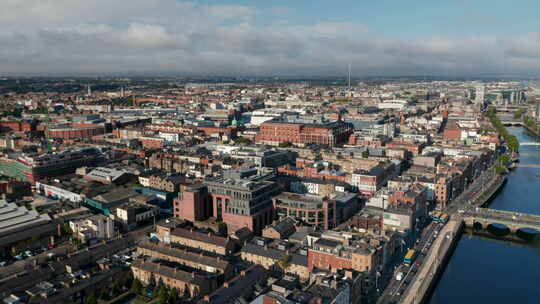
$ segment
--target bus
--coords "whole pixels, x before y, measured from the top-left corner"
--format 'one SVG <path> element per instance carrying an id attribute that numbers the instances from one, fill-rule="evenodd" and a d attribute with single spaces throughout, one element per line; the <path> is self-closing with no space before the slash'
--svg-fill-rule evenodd
<path id="1" fill-rule="evenodd" d="M 432 220 L 434 221 L 438 221 L 439 217 L 441 216 L 442 212 L 434 211 L 431 215 Z"/>
<path id="2" fill-rule="evenodd" d="M 440 220 L 443 224 L 444 223 L 448 222 L 449 216 L 448 214 L 444 213 L 443 213 L 440 218 Z"/>
<path id="3" fill-rule="evenodd" d="M 404 258 L 404 264 L 408 266 L 411 265 L 414 260 L 416 255 L 416 251 L 412 249 L 408 250 Z"/>
<path id="4" fill-rule="evenodd" d="M 445 223 L 447 222 L 449 218 L 448 214 L 441 212 L 434 212 L 431 217 L 432 217 L 433 221 L 437 223 Z"/>

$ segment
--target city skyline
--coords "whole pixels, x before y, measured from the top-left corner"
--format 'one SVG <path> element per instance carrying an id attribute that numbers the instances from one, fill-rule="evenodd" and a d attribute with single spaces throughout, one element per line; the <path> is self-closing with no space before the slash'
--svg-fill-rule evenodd
<path id="1" fill-rule="evenodd" d="M 540 66 L 540 34 L 534 30 L 539 24 L 532 15 L 537 4 L 526 0 L 518 6 L 502 1 L 454 1 L 442 4 L 416 0 L 415 5 L 384 2 L 371 3 L 315 1 L 289 3 L 285 1 L 204 1 L 190 2 L 170 0 L 148 1 L 130 1 L 128 6 L 124 1 L 27 1 L 24 6 L 10 0 L 4 3 L 0 18 L 0 40 L 4 46 L 0 53 L 0 70 L 2 75 L 78 75 L 172 73 L 182 75 L 217 75 L 336 76 L 347 75 L 348 64 L 352 65 L 351 75 L 355 77 L 374 76 L 426 75 L 451 77 L 474 76 L 537 77 Z"/>

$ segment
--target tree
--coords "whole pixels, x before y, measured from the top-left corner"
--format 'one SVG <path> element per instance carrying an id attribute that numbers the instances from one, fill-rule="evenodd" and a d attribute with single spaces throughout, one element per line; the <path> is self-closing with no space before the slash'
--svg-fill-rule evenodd
<path id="1" fill-rule="evenodd" d="M 177 289 L 175 288 L 171 288 L 169 292 L 169 301 L 174 304 L 178 302 L 179 298 L 179 293 Z"/>
<path id="2" fill-rule="evenodd" d="M 138 294 L 142 292 L 143 286 L 140 280 L 136 279 L 134 279 L 131 286 L 131 289 L 133 292 Z"/>
<path id="3" fill-rule="evenodd" d="M 157 293 L 158 303 L 166 303 L 169 297 L 169 293 L 167 289 L 164 285 L 161 285 L 159 288 Z"/>
<path id="4" fill-rule="evenodd" d="M 369 156 L 369 150 L 366 149 L 366 150 L 362 152 L 362 157 L 364 158 L 368 158 Z"/>
<path id="5" fill-rule="evenodd" d="M 98 302 L 95 294 L 93 293 L 91 294 L 87 297 L 86 298 L 84 301 L 85 304 L 97 304 Z"/>
<path id="6" fill-rule="evenodd" d="M 504 174 L 508 172 L 507 168 L 503 166 L 499 165 L 495 165 L 495 170 L 497 174 Z"/>
<path id="7" fill-rule="evenodd" d="M 280 258 L 277 262 L 278 266 L 284 271 L 290 266 L 289 261 L 290 263 L 290 256 L 288 255 L 284 255 L 284 256 Z"/>
<path id="8" fill-rule="evenodd" d="M 289 142 L 280 142 L 278 146 L 282 148 L 285 148 L 290 147 L 293 145 Z"/>

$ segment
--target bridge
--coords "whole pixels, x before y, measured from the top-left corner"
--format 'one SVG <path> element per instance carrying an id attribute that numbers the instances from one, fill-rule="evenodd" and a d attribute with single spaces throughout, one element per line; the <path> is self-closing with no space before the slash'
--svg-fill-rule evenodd
<path id="1" fill-rule="evenodd" d="M 536 164 L 520 163 L 515 163 L 514 167 L 527 168 L 540 168 L 540 164 Z"/>
<path id="2" fill-rule="evenodd" d="M 520 146 L 540 146 L 540 142 L 520 142 Z"/>
<path id="3" fill-rule="evenodd" d="M 520 120 L 518 119 L 514 120 L 506 119 L 505 120 L 501 120 L 501 123 L 506 126 L 522 126 L 523 124 L 524 123 Z"/>
<path id="4" fill-rule="evenodd" d="M 489 225 L 496 224 L 501 224 L 509 228 L 510 232 L 515 233 L 522 229 L 533 229 L 540 232 L 540 215 L 529 214 L 516 212 L 506 211 L 484 208 L 474 208 L 465 211 L 461 214 L 466 225 L 470 227 L 474 227 L 479 225 L 483 228 L 487 228 Z"/>

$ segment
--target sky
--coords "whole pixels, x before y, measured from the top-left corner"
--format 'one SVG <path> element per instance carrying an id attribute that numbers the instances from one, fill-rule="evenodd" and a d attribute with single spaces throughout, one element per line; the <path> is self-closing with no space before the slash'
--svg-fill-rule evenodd
<path id="1" fill-rule="evenodd" d="M 345 76 L 350 63 L 353 76 L 465 76 L 526 77 L 537 78 L 540 73 L 540 2 L 536 0 L 503 1 L 499 0 L 378 0 L 374 1 L 362 0 L 206 0 L 194 1 L 168 0 L 1 0 L 0 5 L 0 75 L 84 75 L 165 73 L 183 75 Z"/>

